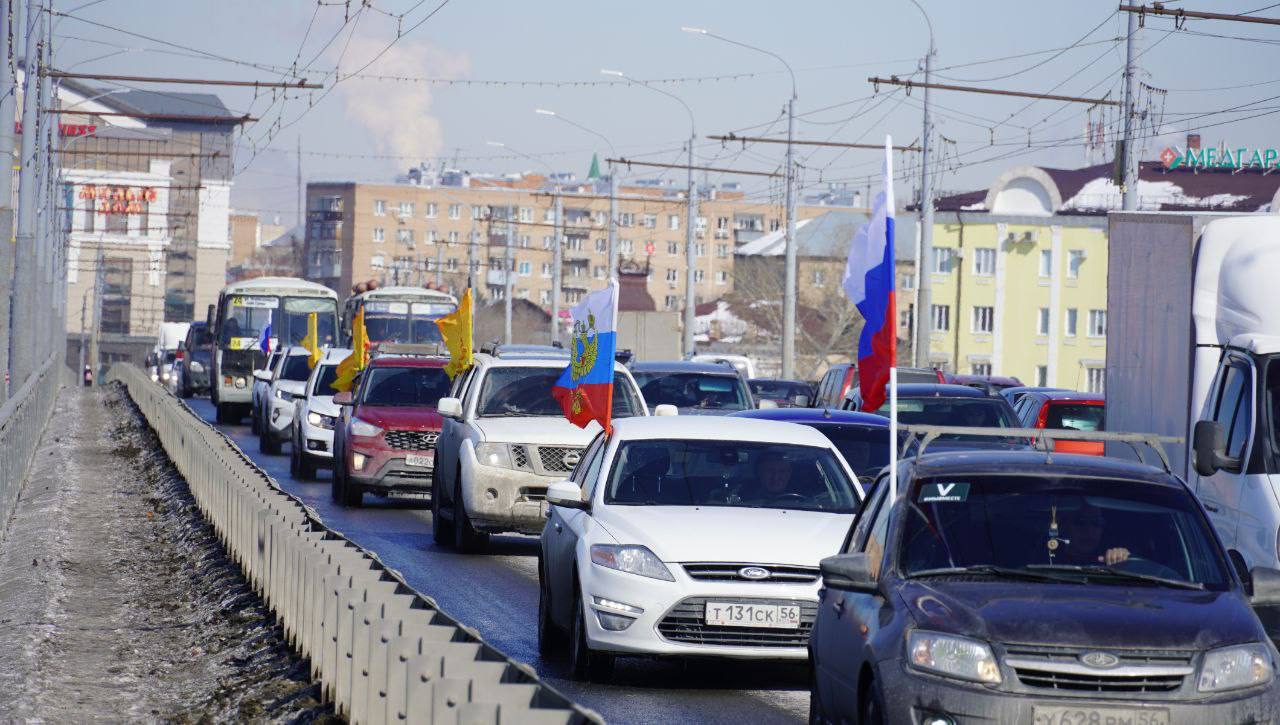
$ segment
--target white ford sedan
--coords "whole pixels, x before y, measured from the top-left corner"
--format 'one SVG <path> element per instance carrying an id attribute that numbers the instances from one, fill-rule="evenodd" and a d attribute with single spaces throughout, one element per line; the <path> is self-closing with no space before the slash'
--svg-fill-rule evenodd
<path id="1" fill-rule="evenodd" d="M 818 604 L 819 561 L 839 549 L 863 493 L 855 477 L 828 438 L 810 427 L 766 420 L 662 415 L 615 420 L 612 436 L 601 433 L 592 441 L 569 479 L 548 487 L 549 519 L 540 539 L 539 645 L 547 655 L 567 644 L 575 679 L 608 680 L 617 655 L 692 656 L 768 659 L 804 659 Z"/>

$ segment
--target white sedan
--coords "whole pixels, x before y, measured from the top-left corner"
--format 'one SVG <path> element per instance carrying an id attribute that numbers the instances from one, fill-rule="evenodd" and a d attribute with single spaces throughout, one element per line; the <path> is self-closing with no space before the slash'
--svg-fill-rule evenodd
<path id="1" fill-rule="evenodd" d="M 549 519 L 540 539 L 539 645 L 547 655 L 567 644 L 575 679 L 608 680 L 616 655 L 697 656 L 763 659 L 804 659 L 818 604 L 819 561 L 840 547 L 863 493 L 856 478 L 829 439 L 810 427 L 768 420 L 657 416 L 615 420 L 612 435 L 600 434 L 591 442 L 569 480 L 548 487 Z"/>

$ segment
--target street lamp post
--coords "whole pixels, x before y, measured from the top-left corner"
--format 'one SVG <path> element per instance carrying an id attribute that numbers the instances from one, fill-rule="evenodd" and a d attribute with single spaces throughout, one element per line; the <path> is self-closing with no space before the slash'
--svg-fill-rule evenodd
<path id="1" fill-rule="evenodd" d="M 693 112 L 686 102 L 678 96 L 644 82 L 632 78 L 619 71 L 613 70 L 601 70 L 603 74 L 620 78 L 633 85 L 637 85 L 668 97 L 678 102 L 685 110 L 690 120 L 690 133 L 688 149 L 688 175 L 687 190 L 688 216 L 686 228 L 686 285 L 683 339 L 683 352 L 686 357 L 696 353 L 694 341 L 695 307 L 695 229 L 697 217 L 697 196 L 693 173 L 695 161 L 696 126 Z"/>
<path id="2" fill-rule="evenodd" d="M 797 246 L 795 238 L 796 232 L 796 201 L 794 149 L 795 107 L 797 96 L 797 86 L 794 71 L 784 58 L 774 52 L 716 34 L 701 28 L 682 27 L 682 31 L 704 36 L 770 56 L 781 63 L 790 75 L 791 83 L 791 94 L 787 105 L 788 119 L 785 170 L 785 260 L 784 265 L 785 273 L 781 362 L 781 373 L 783 378 L 794 378 L 797 307 Z"/>
<path id="3" fill-rule="evenodd" d="M 610 278 L 617 274 L 618 260 L 616 237 L 617 219 L 617 186 L 616 179 L 617 171 L 611 162 L 609 178 L 609 211 L 608 234 L 608 265 Z M 540 108 L 534 111 L 539 114 L 554 117 L 595 136 L 605 141 L 609 148 L 612 159 L 617 157 L 616 150 L 610 140 L 605 136 L 554 111 Z"/>
<path id="4" fill-rule="evenodd" d="M 925 80 L 923 102 L 923 128 L 921 142 L 921 193 L 920 216 L 921 221 L 920 248 L 917 260 L 917 300 L 914 318 L 913 362 L 915 366 L 927 367 L 930 362 L 929 351 L 932 316 L 931 294 L 934 253 L 932 240 L 934 213 L 932 178 L 930 174 L 930 137 L 932 131 L 930 117 L 930 85 L 932 81 L 932 65 L 936 51 L 933 28 L 930 18 L 917 0 L 911 0 L 924 17 L 929 30 L 929 45 L 925 61 Z"/>

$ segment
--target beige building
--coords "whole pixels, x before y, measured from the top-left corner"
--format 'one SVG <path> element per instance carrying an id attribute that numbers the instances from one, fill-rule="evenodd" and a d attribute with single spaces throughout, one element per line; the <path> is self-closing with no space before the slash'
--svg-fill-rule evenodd
<path id="1" fill-rule="evenodd" d="M 535 175 L 495 178 L 450 174 L 430 180 L 416 172 L 399 183 L 322 182 L 308 184 L 305 276 L 347 294 L 353 284 L 372 279 L 391 284 L 440 284 L 458 291 L 466 285 L 469 271 L 483 300 L 500 299 L 505 291 L 503 271 L 506 239 L 513 237 L 513 295 L 548 309 L 551 305 L 555 218 L 553 187 L 560 182 L 564 219 L 562 305 L 571 305 L 589 291 L 603 285 L 608 275 L 608 200 L 605 183 L 568 181 Z M 647 289 L 658 310 L 683 310 L 686 279 L 685 246 L 687 207 L 683 187 L 639 184 L 619 187 L 617 242 L 620 263 L 648 267 Z M 724 298 L 732 292 L 735 247 L 782 227 L 782 205 L 747 202 L 740 190 L 713 189 L 699 201 L 696 241 L 695 296 L 699 302 Z M 800 205 L 797 216 L 802 220 L 830 210 L 830 206 Z"/>

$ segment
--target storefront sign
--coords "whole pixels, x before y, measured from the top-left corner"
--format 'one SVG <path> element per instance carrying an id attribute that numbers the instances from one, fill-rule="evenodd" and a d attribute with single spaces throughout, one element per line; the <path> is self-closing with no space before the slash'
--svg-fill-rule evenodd
<path id="1" fill-rule="evenodd" d="M 144 211 L 141 204 L 153 202 L 158 198 L 155 188 L 146 187 L 112 186 L 104 185 L 82 185 L 77 196 L 81 199 L 90 199 L 102 202 L 95 207 L 97 211 L 107 214 L 140 214 Z"/>
<path id="2" fill-rule="evenodd" d="M 60 124 L 59 129 L 60 135 L 72 137 L 95 135 L 97 125 L 83 124 Z M 15 124 L 15 133 L 22 133 L 22 122 L 18 120 Z"/>
<path id="3" fill-rule="evenodd" d="M 1233 170 L 1254 169 L 1265 170 L 1280 167 L 1280 150 L 1273 148 L 1251 148 L 1243 147 L 1234 149 L 1226 148 L 1193 148 L 1183 149 L 1176 147 L 1165 148 L 1159 157 L 1167 169 L 1220 169 Z"/>

